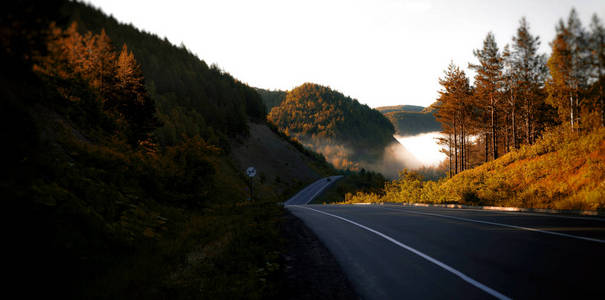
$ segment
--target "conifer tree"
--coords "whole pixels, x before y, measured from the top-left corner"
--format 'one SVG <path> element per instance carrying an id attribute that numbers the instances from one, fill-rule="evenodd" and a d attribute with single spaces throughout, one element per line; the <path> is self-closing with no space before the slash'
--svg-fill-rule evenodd
<path id="1" fill-rule="evenodd" d="M 556 108 L 559 115 L 559 119 L 563 122 L 567 120 L 572 131 L 574 130 L 574 96 L 575 92 L 572 83 L 573 81 L 571 69 L 570 49 L 565 39 L 562 34 L 558 34 L 555 39 L 551 44 L 552 50 L 552 54 L 548 61 L 548 67 L 550 71 L 550 79 L 546 82 L 546 87 L 548 94 L 547 103 Z"/>
<path id="2" fill-rule="evenodd" d="M 553 42 L 551 43 L 552 51 L 551 57 L 548 61 L 548 66 L 551 77 L 546 86 L 548 93 L 548 97 L 547 102 L 558 110 L 560 122 L 568 122 L 572 131 L 579 131 L 581 127 L 581 116 L 582 106 L 588 104 L 585 97 L 588 87 L 590 60 L 586 34 L 582 26 L 575 9 L 572 9 L 565 24 L 561 19 L 556 28 L 557 34 Z"/>
<path id="3" fill-rule="evenodd" d="M 144 79 L 142 71 L 140 67 L 136 61 L 133 53 L 129 51 L 126 44 L 124 44 L 116 62 L 116 87 L 118 91 L 110 101 L 112 106 L 122 113 L 129 121 L 131 134 L 130 139 L 132 143 L 145 139 L 146 135 L 154 128 L 158 126 L 158 122 L 155 117 L 155 107 L 145 87 Z"/>
<path id="4" fill-rule="evenodd" d="M 439 82 L 442 87 L 437 103 L 433 107 L 438 110 L 435 115 L 437 119 L 442 125 L 444 134 L 450 136 L 447 141 L 443 140 L 442 143 L 449 147 L 443 151 L 448 153 L 450 158 L 450 166 L 452 157 L 454 158 L 453 169 L 449 171 L 455 174 L 464 170 L 468 164 L 468 136 L 472 133 L 472 129 L 471 125 L 473 102 L 469 81 L 464 71 L 460 70 L 452 61 L 444 73 L 444 77 L 439 79 Z"/>
<path id="5" fill-rule="evenodd" d="M 543 87 L 546 73 L 546 61 L 545 56 L 537 53 L 540 44 L 540 40 L 538 36 L 533 36 L 529 31 L 529 25 L 525 18 L 521 18 L 516 34 L 513 39 L 511 58 L 513 71 L 517 89 L 524 112 L 525 126 L 525 140 L 527 144 L 532 144 L 536 133 L 536 119 L 534 115 L 540 113 L 535 109 L 544 101 L 540 96 L 540 91 Z"/>
<path id="6" fill-rule="evenodd" d="M 596 14 L 593 14 L 591 21 L 590 28 L 589 45 L 591 57 L 590 58 L 591 69 L 590 74 L 590 80 L 592 83 L 592 91 L 591 95 L 594 100 L 594 107 L 598 110 L 599 126 L 605 126 L 605 29 L 599 18 Z"/>
<path id="7" fill-rule="evenodd" d="M 498 138 L 497 131 L 499 112 L 501 104 L 500 101 L 501 95 L 503 62 L 496 42 L 493 33 L 489 32 L 486 37 L 483 44 L 483 48 L 474 50 L 473 52 L 480 64 L 469 64 L 470 68 L 474 69 L 477 73 L 475 77 L 475 84 L 480 107 L 483 109 L 484 113 L 489 115 L 489 128 L 486 128 L 485 133 L 489 138 L 492 150 L 492 159 L 498 158 Z"/>

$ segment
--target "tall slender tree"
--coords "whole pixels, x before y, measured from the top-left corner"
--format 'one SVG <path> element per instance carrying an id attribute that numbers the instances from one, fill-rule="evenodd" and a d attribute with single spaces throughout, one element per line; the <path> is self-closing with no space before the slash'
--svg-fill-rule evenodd
<path id="1" fill-rule="evenodd" d="M 450 171 L 453 159 L 453 173 L 455 174 L 466 169 L 468 162 L 467 152 L 468 135 L 472 132 L 471 128 L 472 110 L 473 107 L 471 90 L 468 78 L 464 72 L 452 62 L 444 73 L 444 77 L 438 81 L 443 88 L 439 91 L 440 97 L 434 106 L 437 110 L 436 115 L 437 120 L 442 123 L 443 133 L 449 137 L 448 140 L 442 142 L 449 148 L 443 151 L 448 153 L 450 158 Z"/>
<path id="2" fill-rule="evenodd" d="M 517 73 L 514 67 L 514 62 L 508 43 L 503 50 L 503 82 L 504 86 L 503 91 L 503 96 L 507 105 L 505 105 L 506 112 L 508 116 L 506 119 L 507 123 L 510 122 L 506 130 L 506 138 L 507 142 L 506 145 L 507 150 L 512 147 L 514 149 L 518 148 L 517 139 L 517 121 L 518 93 L 519 88 L 518 86 Z"/>
<path id="3" fill-rule="evenodd" d="M 492 159 L 498 158 L 498 139 L 497 130 L 500 105 L 502 82 L 503 61 L 496 42 L 493 33 L 489 32 L 486 37 L 483 43 L 483 48 L 472 51 L 480 64 L 469 64 L 469 67 L 477 72 L 475 79 L 475 84 L 480 106 L 481 106 L 485 113 L 489 115 L 489 128 L 486 128 L 486 137 L 488 131 L 492 152 Z"/>
<path id="4" fill-rule="evenodd" d="M 547 83 L 548 99 L 548 103 L 557 109 L 559 113 L 559 118 L 561 122 L 565 122 L 569 121 L 571 131 L 580 131 L 582 119 L 580 115 L 582 110 L 582 106 L 587 105 L 585 96 L 588 89 L 588 85 L 590 61 L 590 54 L 585 31 L 582 26 L 576 11 L 572 9 L 565 24 L 561 19 L 556 28 L 557 34 L 554 40 L 551 44 L 552 49 L 552 53 L 548 62 L 548 66 L 551 77 Z"/>
<path id="5" fill-rule="evenodd" d="M 596 14 L 593 14 L 590 25 L 589 46 L 591 56 L 590 57 L 590 63 L 591 69 L 590 73 L 591 89 L 591 95 L 594 100 L 594 105 L 599 114 L 599 126 L 605 126 L 605 29 L 599 18 Z"/>
<path id="6" fill-rule="evenodd" d="M 538 54 L 538 50 L 541 42 L 538 36 L 534 36 L 530 33 L 528 21 L 524 17 L 520 20 L 516 35 L 513 38 L 512 50 L 511 57 L 514 76 L 519 97 L 523 107 L 523 116 L 525 120 L 525 143 L 532 144 L 536 135 L 535 114 L 539 113 L 536 109 L 545 100 L 540 97 L 546 74 L 546 57 L 542 54 Z"/>

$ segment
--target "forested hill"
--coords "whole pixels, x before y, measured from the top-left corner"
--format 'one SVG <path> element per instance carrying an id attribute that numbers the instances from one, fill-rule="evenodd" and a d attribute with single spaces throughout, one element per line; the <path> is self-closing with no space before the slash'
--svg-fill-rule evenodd
<path id="1" fill-rule="evenodd" d="M 310 83 L 305 83 L 287 93 L 285 100 L 278 106 L 273 108 L 267 118 L 288 135 L 295 137 L 305 144 L 322 153 L 337 167 L 344 168 L 354 167 L 358 161 L 375 161 L 380 160 L 385 148 L 393 142 L 394 127 L 382 114 L 359 102 L 327 87 Z"/>
<path id="2" fill-rule="evenodd" d="M 374 108 L 382 113 L 390 120 L 394 127 L 397 135 L 406 136 L 442 130 L 441 125 L 436 119 L 434 115 L 434 112 L 427 108 L 421 106 L 407 105 L 399 105 L 395 106 L 387 106 Z"/>
<path id="3" fill-rule="evenodd" d="M 392 106 L 388 106 L 376 107 L 375 109 L 379 111 L 384 114 L 389 112 L 404 111 L 419 112 L 424 111 L 425 107 L 413 105 L 396 105 Z"/>
<path id="4" fill-rule="evenodd" d="M 244 135 L 248 133 L 247 120 L 264 120 L 266 111 L 259 94 L 252 88 L 240 82 L 227 73 L 214 66 L 209 66 L 183 46 L 179 47 L 174 46 L 166 38 L 162 39 L 156 35 L 141 31 L 131 25 L 121 24 L 117 20 L 86 4 L 75 2 L 70 2 L 64 5 L 62 12 L 69 23 L 76 22 L 78 32 L 83 33 L 87 32 L 100 33 L 103 29 L 115 47 L 121 48 L 124 43 L 134 55 L 141 66 L 148 90 L 157 107 L 158 117 L 164 125 L 156 130 L 155 135 L 162 144 L 175 144 L 183 135 L 190 136 L 198 135 L 211 143 L 225 148 L 229 145 L 227 137 L 234 135 Z"/>
<path id="5" fill-rule="evenodd" d="M 282 273 L 280 253 L 284 252 L 280 231 L 283 209 L 276 205 L 313 180 L 336 173 L 322 158 L 267 127 L 265 107 L 256 91 L 216 68 L 210 67 L 183 47 L 175 47 L 167 41 L 119 22 L 84 4 L 64 1 L 25 1 L 7 2 L 0 14 L 0 136 L 5 154 L 0 157 L 0 194 L 10 212 L 9 223 L 17 225 L 11 230 L 12 258 L 21 262 L 14 281 L 27 288 L 19 289 L 21 298 L 116 299 L 203 299 L 280 298 Z M 258 176 L 253 179 L 246 178 L 244 171 L 250 161 L 257 167 Z"/>
<path id="6" fill-rule="evenodd" d="M 269 90 L 258 88 L 256 88 L 256 90 L 261 96 L 262 100 L 266 107 L 268 112 L 270 112 L 272 108 L 278 106 L 284 101 L 286 97 L 287 91 L 277 90 Z"/>

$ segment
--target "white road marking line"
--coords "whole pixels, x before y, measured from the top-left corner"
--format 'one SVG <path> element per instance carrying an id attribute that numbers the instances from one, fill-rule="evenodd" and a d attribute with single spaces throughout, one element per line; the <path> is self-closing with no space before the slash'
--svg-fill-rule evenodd
<path id="1" fill-rule="evenodd" d="M 294 205 L 298 207 L 311 210 L 319 213 L 333 217 L 352 224 L 371 232 L 425 259 L 452 273 L 465 281 L 491 295 L 498 299 L 512 299 L 499 292 L 477 281 L 448 265 L 417 250 L 396 240 L 391 237 L 373 229 L 348 219 L 332 214 L 318 210 L 305 206 Z"/>
<path id="2" fill-rule="evenodd" d="M 513 215 L 524 215 L 546 217 L 572 219 L 587 220 L 605 222 L 605 218 L 601 217 L 580 216 L 576 216 L 553 214 L 544 213 L 536 212 L 514 211 L 493 210 L 487 209 L 461 208 L 441 207 L 434 207 L 432 208 L 454 211 L 474 211 L 488 213 L 496 214 Z M 405 206 L 399 205 L 391 205 L 387 204 L 383 206 L 394 207 L 408 207 L 412 208 L 415 206 L 411 206 L 407 205 Z M 371 202 L 367 204 L 372 204 Z"/>
<path id="3" fill-rule="evenodd" d="M 309 185 L 292 197 L 286 201 L 285 205 L 302 205 L 307 204 L 311 201 L 320 193 L 326 188 L 344 176 L 340 175 L 336 176 L 326 177 L 331 179 L 327 182 L 325 178 L 320 179 Z M 317 186 L 321 186 L 306 202 L 295 204 L 287 204 L 293 202 L 298 202 L 293 200 L 297 200 L 304 194 L 317 187 Z"/>
<path id="4" fill-rule="evenodd" d="M 400 209 L 383 207 L 383 209 L 398 211 L 402 212 L 440 217 L 458 220 L 463 221 L 472 222 L 505 227 L 542 233 L 572 238 L 594 242 L 601 243 L 605 243 L 605 240 L 598 239 L 568 234 L 551 231 L 542 230 L 534 228 L 529 227 L 525 227 L 500 223 L 470 219 L 461 217 L 457 217 L 432 213 L 418 212 L 406 209 Z"/>

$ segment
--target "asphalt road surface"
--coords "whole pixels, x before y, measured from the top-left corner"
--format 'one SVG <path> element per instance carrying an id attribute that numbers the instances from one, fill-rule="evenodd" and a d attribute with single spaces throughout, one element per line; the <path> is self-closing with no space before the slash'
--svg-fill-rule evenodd
<path id="1" fill-rule="evenodd" d="M 361 298 L 366 299 L 538 299 L 605 299 L 605 219 L 594 217 L 569 217 L 531 213 L 501 212 L 461 209 L 407 207 L 398 205 L 290 205 L 286 207 L 310 228 L 334 255 Z M 307 190 L 304 194 L 313 195 L 313 190 Z M 297 203 L 305 201 L 298 198 Z"/>
<path id="2" fill-rule="evenodd" d="M 308 203 L 322 192 L 326 188 L 333 183 L 343 177 L 339 175 L 340 176 L 333 176 L 320 179 L 309 185 L 303 189 L 283 204 L 287 205 L 299 205 Z"/>

